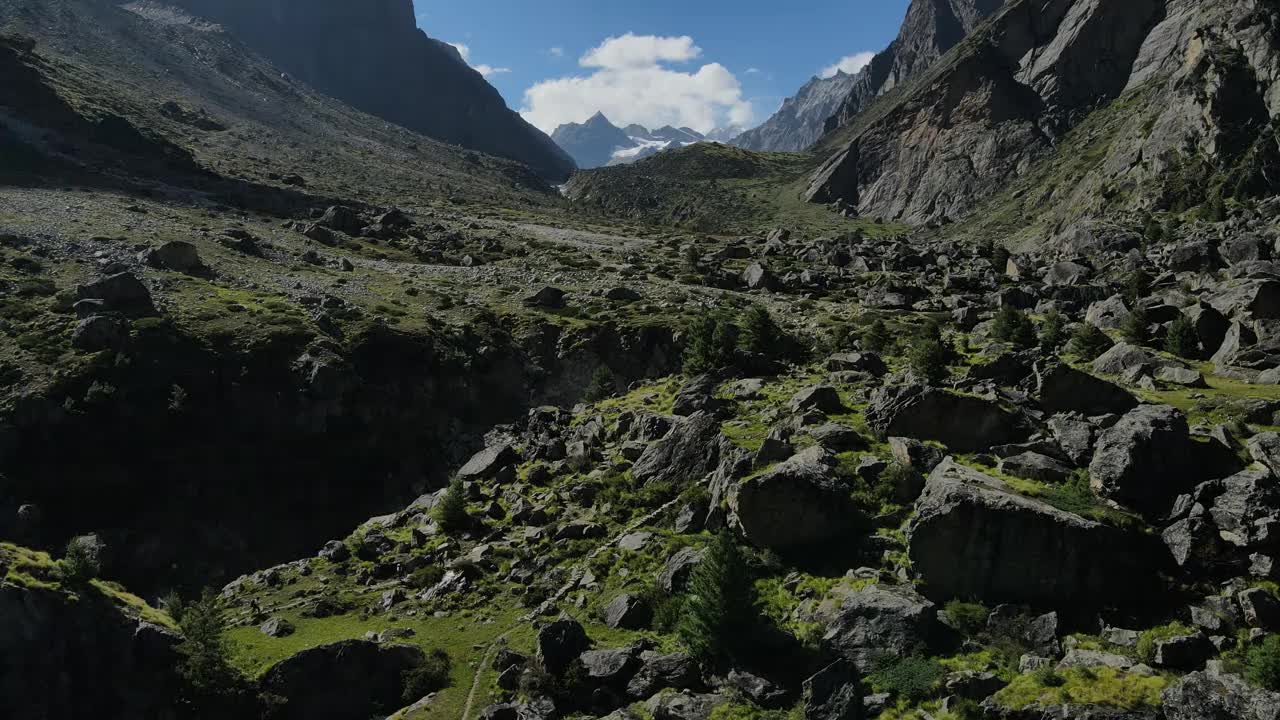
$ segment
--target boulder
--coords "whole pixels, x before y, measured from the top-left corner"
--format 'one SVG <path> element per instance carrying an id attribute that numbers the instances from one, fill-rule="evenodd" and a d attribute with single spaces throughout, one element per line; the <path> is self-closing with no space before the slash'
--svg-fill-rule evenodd
<path id="1" fill-rule="evenodd" d="M 1263 465 L 1274 475 L 1280 477 L 1280 433 L 1268 432 L 1256 435 L 1247 441 L 1247 447 L 1251 457 L 1254 461 Z"/>
<path id="2" fill-rule="evenodd" d="M 285 619 L 277 617 L 273 617 L 264 622 L 259 628 L 262 633 L 269 637 L 278 638 L 285 637 L 292 634 L 295 630 L 294 626 Z"/>
<path id="3" fill-rule="evenodd" d="M 845 595 L 838 611 L 827 623 L 823 641 L 824 645 L 853 663 L 854 667 L 873 667 L 875 661 L 885 654 L 902 657 L 923 651 L 936 641 L 943 629 L 937 618 L 937 610 L 933 603 L 918 594 L 909 586 L 894 586 L 878 584 Z"/>
<path id="4" fill-rule="evenodd" d="M 1064 363 L 1056 363 L 1037 372 L 1037 397 L 1042 408 L 1049 413 L 1077 412 L 1090 415 L 1128 412 L 1138 405 L 1138 401 L 1129 393 L 1115 384 L 1078 370 Z"/>
<path id="5" fill-rule="evenodd" d="M 1160 568 L 1149 541 L 1143 535 L 1119 530 L 1020 495 L 999 480 L 948 460 L 932 472 L 916 508 L 916 515 L 908 527 L 909 554 L 930 598 L 974 598 L 984 602 L 1005 602 L 1056 606 L 1089 607 L 1099 603 L 1122 604 L 1132 595 L 1140 595 Z"/>
<path id="6" fill-rule="evenodd" d="M 154 315 L 156 311 L 149 290 L 133 275 L 127 272 L 109 276 L 77 287 L 76 292 L 78 300 L 97 300 L 101 302 L 101 309 L 132 316 L 145 316 Z"/>
<path id="7" fill-rule="evenodd" d="M 267 670 L 259 682 L 260 690 L 288 700 L 275 716 L 289 720 L 308 720 L 318 717 L 357 717 L 386 716 L 403 705 L 403 674 L 425 662 L 425 654 L 418 647 L 403 645 L 386 646 L 364 640 L 348 640 L 305 650 L 281 661 Z"/>
<path id="8" fill-rule="evenodd" d="M 820 446 L 833 452 L 838 453 L 867 448 L 867 442 L 853 429 L 837 423 L 827 423 L 809 431 L 809 433 Z"/>
<path id="9" fill-rule="evenodd" d="M 732 444 L 721 433 L 719 420 L 706 413 L 696 413 L 691 417 L 678 421 L 665 437 L 650 445 L 632 467 L 632 476 L 637 485 L 644 485 L 652 481 L 659 480 L 683 485 L 701 480 L 719 466 L 723 456 L 732 451 Z"/>
<path id="10" fill-rule="evenodd" d="M 683 691 L 663 693 L 650 698 L 645 704 L 645 708 L 653 720 L 707 720 L 714 708 L 727 702 L 727 698 L 721 695 L 699 694 Z"/>
<path id="11" fill-rule="evenodd" d="M 476 453 L 458 471 L 457 476 L 464 481 L 490 480 L 496 478 L 501 470 L 509 466 L 515 465 L 521 462 L 521 457 L 510 444 L 501 444 L 488 447 Z"/>
<path id="12" fill-rule="evenodd" d="M 856 352 L 854 353 L 842 353 L 833 355 L 827 360 L 826 367 L 829 372 L 864 372 L 879 378 L 888 372 L 887 366 L 879 354 L 868 352 Z"/>
<path id="13" fill-rule="evenodd" d="M 1141 370 L 1152 371 L 1162 364 L 1159 360 L 1142 348 L 1123 342 L 1117 344 L 1093 361 L 1092 370 L 1097 374 L 1118 376 L 1137 372 Z"/>
<path id="14" fill-rule="evenodd" d="M 890 437 L 888 441 L 893 459 L 899 464 L 925 474 L 931 472 L 947 457 L 946 452 L 941 449 L 910 438 Z M 923 480 L 915 493 L 918 497 L 918 490 L 923 488 Z"/>
<path id="15" fill-rule="evenodd" d="M 605 292 L 605 298 L 613 302 L 623 303 L 634 302 L 644 298 L 639 292 L 627 287 L 614 287 Z"/>
<path id="16" fill-rule="evenodd" d="M 95 352 L 120 349 L 128 342 L 129 330 L 126 321 L 116 317 L 100 315 L 94 315 L 79 321 L 73 331 L 71 340 L 73 348 L 85 352 Z"/>
<path id="17" fill-rule="evenodd" d="M 787 704 L 791 696 L 787 689 L 772 681 L 751 672 L 739 669 L 732 669 L 725 678 L 724 688 L 729 688 L 746 698 L 759 707 L 770 709 L 778 709 Z"/>
<path id="18" fill-rule="evenodd" d="M 553 675 L 560 676 L 585 652 L 590 648 L 590 641 L 582 625 L 568 616 L 562 615 L 559 619 L 546 625 L 538 631 L 536 641 L 537 655 L 546 670 Z"/>
<path id="19" fill-rule="evenodd" d="M 1237 282 L 1209 297 L 1207 302 L 1226 317 L 1237 320 L 1280 319 L 1280 282 L 1273 280 L 1248 280 Z"/>
<path id="20" fill-rule="evenodd" d="M 804 681 L 802 685 L 803 720 L 862 720 L 862 699 L 859 674 L 856 667 L 851 662 L 841 659 L 827 666 Z"/>
<path id="21" fill-rule="evenodd" d="M 1166 513 L 1174 500 L 1193 484 L 1197 447 L 1191 439 L 1186 418 L 1178 409 L 1168 406 L 1142 406 L 1125 415 L 1121 420 L 1101 434 L 1089 468 L 1092 488 L 1102 496 L 1148 514 Z"/>
<path id="22" fill-rule="evenodd" d="M 524 304 L 528 306 L 546 309 L 561 309 L 565 307 L 566 303 L 565 299 L 566 295 L 564 291 L 558 288 L 548 286 L 543 288 L 536 293 L 524 299 Z"/>
<path id="23" fill-rule="evenodd" d="M 604 620 L 609 627 L 617 629 L 638 630 L 648 626 L 652 618 L 652 608 L 648 601 L 643 597 L 627 593 L 622 593 L 615 597 L 605 608 L 603 612 Z"/>
<path id="24" fill-rule="evenodd" d="M 1230 324 L 1226 317 L 1211 306 L 1205 303 L 1197 303 L 1182 310 L 1182 314 L 1194 325 L 1201 348 L 1207 351 L 1214 351 L 1221 346 L 1225 337 Z"/>
<path id="25" fill-rule="evenodd" d="M 956 452 L 978 452 L 993 446 L 1019 442 L 1028 435 L 1018 417 L 996 403 L 967 395 L 959 395 L 921 386 L 878 389 L 866 411 L 867 423 L 878 437 L 898 436 L 939 442 Z"/>
<path id="26" fill-rule="evenodd" d="M 651 651 L 646 651 L 640 654 L 640 666 L 628 683 L 627 694 L 634 699 L 648 698 L 660 691 L 668 689 L 685 690 L 695 690 L 701 687 L 700 674 L 697 663 L 688 655 L 684 653 L 663 654 Z"/>
<path id="27" fill-rule="evenodd" d="M 687 585 L 693 571 L 705 556 L 705 550 L 700 550 L 690 547 L 684 547 L 677 551 L 668 559 L 663 568 L 657 575 L 657 587 L 666 594 L 683 591 Z"/>
<path id="28" fill-rule="evenodd" d="M 838 537 L 849 529 L 854 515 L 849 500 L 849 487 L 836 476 L 836 458 L 822 447 L 815 446 L 761 474 L 744 480 L 731 490 L 729 501 L 732 516 L 748 540 L 760 548 L 786 549 L 823 542 Z"/>
<path id="29" fill-rule="evenodd" d="M 1224 672 L 1212 662 L 1206 671 L 1191 673 L 1165 689 L 1162 694 L 1162 704 L 1166 720 L 1280 720 L 1280 693 L 1271 692 L 1253 687 L 1241 678 Z"/>
<path id="30" fill-rule="evenodd" d="M 789 406 L 792 411 L 797 413 L 812 410 L 827 414 L 837 414 L 843 412 L 845 409 L 838 393 L 835 388 L 828 386 L 813 386 L 800 391 L 791 400 Z"/>
<path id="31" fill-rule="evenodd" d="M 1131 313 L 1131 312 L 1121 296 L 1117 295 L 1105 300 L 1091 304 L 1086 313 L 1085 322 L 1102 330 L 1117 329 Z"/>
<path id="32" fill-rule="evenodd" d="M 780 287 L 780 283 L 777 277 L 769 270 L 759 263 L 752 263 L 743 272 L 741 278 L 742 283 L 749 289 L 756 290 L 774 291 Z"/>
<path id="33" fill-rule="evenodd" d="M 1014 477 L 1048 483 L 1058 483 L 1063 482 L 1071 476 L 1071 469 L 1051 457 L 1033 452 L 1024 452 L 1017 455 L 1001 459 L 999 469 L 1002 473 Z"/>
<path id="34" fill-rule="evenodd" d="M 1198 633 L 1157 640 L 1154 645 L 1154 664 L 1159 667 L 1185 671 L 1189 671 L 1203 668 L 1206 661 L 1216 653 L 1214 647 L 1203 633 Z"/>
<path id="35" fill-rule="evenodd" d="M 353 236 L 358 236 L 364 226 L 364 221 L 356 211 L 344 206 L 330 206 L 316 223 L 321 226 Z"/>
<path id="36" fill-rule="evenodd" d="M 704 374 L 692 378 L 683 385 L 677 393 L 673 405 L 672 413 L 677 416 L 687 417 L 699 412 L 715 413 L 725 403 L 714 396 L 719 383 L 719 378 L 712 374 Z"/>
<path id="37" fill-rule="evenodd" d="M 630 649 L 618 649 L 589 650 L 580 654 L 579 661 L 582 666 L 584 679 L 591 685 L 614 687 L 620 689 L 624 688 L 639 664 L 637 659 Z"/>
<path id="38" fill-rule="evenodd" d="M 188 242 L 182 241 L 172 241 L 164 244 L 159 247 L 143 251 L 139 256 L 139 260 L 150 266 L 185 274 L 198 274 L 206 270 L 196 246 Z"/>

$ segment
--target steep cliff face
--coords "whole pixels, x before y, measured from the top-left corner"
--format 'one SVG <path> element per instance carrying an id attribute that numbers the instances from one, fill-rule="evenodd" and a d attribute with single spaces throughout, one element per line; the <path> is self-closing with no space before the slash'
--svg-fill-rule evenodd
<path id="1" fill-rule="evenodd" d="M 574 162 L 547 137 L 508 108 L 499 93 L 465 63 L 455 48 L 425 35 L 416 25 L 412 0 L 371 0 L 356 3 L 334 0 L 177 0 L 176 4 L 226 27 L 244 42 L 295 77 L 352 106 L 431 137 L 494 155 L 523 161 L 547 179 L 561 180 L 574 170 Z"/>
<path id="2" fill-rule="evenodd" d="M 786 100 L 780 110 L 762 125 L 741 135 L 732 144 L 751 150 L 786 152 L 801 151 L 813 145 L 827 131 L 843 126 L 878 97 L 918 74 L 957 44 L 1003 4 L 1005 0 L 912 0 L 898 36 L 888 48 L 877 54 L 869 65 L 855 74 L 840 73 L 830 78 L 814 78 L 801 88 L 795 96 Z"/>
<path id="3" fill-rule="evenodd" d="M 1277 9 L 1255 0 L 1138 0 L 1122 3 L 1093 0 L 1013 1 L 985 27 L 923 75 L 859 115 L 825 142 L 830 158 L 814 175 L 807 195 L 812 202 L 843 202 L 862 213 L 914 223 L 947 222 L 966 217 L 981 203 L 1008 190 L 1011 217 L 1047 216 L 1050 231 L 1075 218 L 1125 209 L 1199 204 L 1210 193 L 1256 192 L 1268 184 L 1276 148 L 1272 123 L 1277 113 Z"/>

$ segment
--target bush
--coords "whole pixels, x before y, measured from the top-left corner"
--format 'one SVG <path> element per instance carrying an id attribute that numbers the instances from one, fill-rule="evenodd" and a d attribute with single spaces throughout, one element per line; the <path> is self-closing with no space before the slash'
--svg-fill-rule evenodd
<path id="1" fill-rule="evenodd" d="M 1032 672 L 1032 676 L 1036 683 L 1041 687 L 1052 688 L 1062 687 L 1066 685 L 1067 679 L 1056 671 L 1053 666 L 1048 665 L 1039 668 Z"/>
<path id="2" fill-rule="evenodd" d="M 1150 338 L 1148 313 L 1145 308 L 1139 305 L 1135 307 L 1122 322 L 1120 329 L 1123 336 L 1131 342 L 1138 344 L 1146 343 Z"/>
<path id="3" fill-rule="evenodd" d="M 408 584 L 415 589 L 424 590 L 435 586 L 443 579 L 445 572 L 443 566 L 436 564 L 421 567 L 413 571 L 410 575 L 408 580 Z"/>
<path id="4" fill-rule="evenodd" d="M 1152 281 L 1151 276 L 1143 269 L 1139 268 L 1128 274 L 1123 282 L 1123 296 L 1126 303 L 1131 307 L 1135 307 L 1139 302 L 1150 294 Z"/>
<path id="5" fill-rule="evenodd" d="M 989 609 L 979 603 L 963 602 L 956 599 L 944 605 L 944 611 L 949 621 L 951 626 L 968 637 L 973 637 L 985 630 L 990 613 Z"/>
<path id="6" fill-rule="evenodd" d="M 96 536 L 80 536 L 73 539 L 67 543 L 64 557 L 57 563 L 57 574 L 63 581 L 71 585 L 84 585 L 101 574 L 101 555 L 103 547 Z"/>
<path id="7" fill-rule="evenodd" d="M 1280 635 L 1269 635 L 1263 642 L 1249 650 L 1246 663 L 1246 676 L 1249 681 L 1258 686 L 1274 692 L 1280 692 Z"/>
<path id="8" fill-rule="evenodd" d="M 470 527 L 471 519 L 467 512 L 464 486 L 462 480 L 455 476 L 451 480 L 447 490 L 439 503 L 433 510 L 433 517 L 446 534 L 455 534 L 465 531 Z"/>
<path id="9" fill-rule="evenodd" d="M 756 619 L 754 586 L 748 570 L 745 558 L 732 535 L 725 530 L 715 536 L 704 559 L 692 573 L 683 614 L 676 628 L 677 633 L 694 656 L 706 661 L 727 660 L 739 652 Z"/>
<path id="10" fill-rule="evenodd" d="M 229 650 L 225 636 L 227 623 L 224 609 L 219 598 L 207 589 L 200 599 L 185 605 L 180 626 L 184 639 L 177 648 L 182 657 L 179 666 L 179 672 L 184 679 L 198 706 L 207 706 L 209 699 L 236 693 L 244 681 L 229 662 Z"/>
<path id="11" fill-rule="evenodd" d="M 878 353 L 882 353 L 890 346 L 891 338 L 886 325 L 882 319 L 877 319 L 870 325 L 864 331 L 861 338 L 862 346 L 865 350 Z"/>
<path id="12" fill-rule="evenodd" d="M 939 384 L 949 376 L 948 363 L 950 354 L 945 346 L 939 339 L 927 335 L 916 339 L 912 344 L 907 359 L 912 370 L 918 375 L 932 384 Z"/>
<path id="13" fill-rule="evenodd" d="M 684 358 L 684 371 L 690 374 L 699 374 L 721 369 L 730 366 L 733 361 L 733 354 L 738 341 L 738 328 L 720 313 L 714 313 L 697 318 L 689 329 Z"/>
<path id="14" fill-rule="evenodd" d="M 1066 319 L 1058 310 L 1054 309 L 1047 313 L 1040 329 L 1039 337 L 1041 346 L 1047 350 L 1055 350 L 1061 346 L 1066 338 Z"/>
<path id="15" fill-rule="evenodd" d="M 427 655 L 423 662 L 415 668 L 405 671 L 402 678 L 403 684 L 403 692 L 402 699 L 407 703 L 413 703 L 434 692 L 441 690 L 449 685 L 452 666 L 451 660 L 447 653 L 438 649 Z"/>
<path id="16" fill-rule="evenodd" d="M 1198 358 L 1201 353 L 1199 336 L 1194 324 L 1190 319 L 1181 315 L 1169 325 L 1166 340 L 1166 350 L 1170 353 L 1177 356 L 1190 359 Z"/>
<path id="17" fill-rule="evenodd" d="M 1034 324 L 1023 312 L 1011 306 L 1006 305 L 999 310 L 992 324 L 992 335 L 995 339 L 1012 344 L 1016 347 L 1022 349 L 1029 348 L 1035 345 L 1037 340 Z"/>
<path id="18" fill-rule="evenodd" d="M 873 688 L 880 692 L 888 692 L 895 696 L 917 702 L 927 698 L 931 695 L 946 672 L 945 668 L 935 659 L 918 656 L 909 656 L 882 660 L 879 666 L 868 678 Z"/>
<path id="19" fill-rule="evenodd" d="M 601 365 L 594 373 L 584 396 L 586 402 L 597 402 L 613 396 L 617 391 L 617 381 L 611 369 L 606 365 Z"/>
<path id="20" fill-rule="evenodd" d="M 772 357 L 780 354 L 784 333 L 775 322 L 769 312 L 763 306 L 753 305 L 742 315 L 740 345 L 746 351 Z"/>
<path id="21" fill-rule="evenodd" d="M 1079 323 L 1074 327 L 1068 346 L 1068 352 L 1085 361 L 1093 361 L 1111 348 L 1113 344 L 1110 338 L 1098 328 L 1088 323 Z"/>

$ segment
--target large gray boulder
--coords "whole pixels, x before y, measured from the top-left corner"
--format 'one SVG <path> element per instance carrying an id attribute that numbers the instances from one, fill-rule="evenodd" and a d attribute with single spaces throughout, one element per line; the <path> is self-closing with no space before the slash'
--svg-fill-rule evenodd
<path id="1" fill-rule="evenodd" d="M 701 688 L 700 672 L 697 664 L 689 655 L 682 653 L 663 654 L 652 651 L 646 651 L 640 654 L 640 666 L 628 683 L 627 694 L 636 699 L 646 699 L 663 689 L 689 690 Z"/>
<path id="2" fill-rule="evenodd" d="M 476 453 L 457 473 L 458 477 L 466 481 L 487 480 L 496 478 L 503 469 L 519 463 L 522 459 L 512 446 L 508 444 L 501 444 L 488 447 Z"/>
<path id="3" fill-rule="evenodd" d="M 802 687 L 803 713 L 804 720 L 860 720 L 862 716 L 862 696 L 858 670 L 851 662 L 841 659 L 822 669 L 804 681 Z"/>
<path id="4" fill-rule="evenodd" d="M 1177 497 L 1194 485 L 1197 447 L 1191 439 L 1187 422 L 1181 411 L 1169 406 L 1142 406 L 1125 415 L 1119 422 L 1101 434 L 1089 469 L 1093 489 L 1102 496 L 1147 514 L 1159 514 L 1167 511 Z"/>
<path id="5" fill-rule="evenodd" d="M 403 705 L 403 674 L 426 660 L 423 651 L 417 647 L 404 645 L 385 645 L 363 640 L 348 640 L 305 650 L 281 661 L 267 670 L 258 684 L 262 691 L 287 699 L 287 703 L 279 710 L 279 717 L 289 720 L 307 720 L 318 717 L 341 717 L 360 718 L 389 714 Z"/>
<path id="6" fill-rule="evenodd" d="M 1280 694 L 1255 688 L 1236 675 L 1225 673 L 1213 662 L 1206 671 L 1191 673 L 1167 688 L 1162 694 L 1163 706 L 1166 720 L 1280 720 Z"/>
<path id="7" fill-rule="evenodd" d="M 827 620 L 823 642 L 826 647 L 853 663 L 855 667 L 871 667 L 882 655 L 904 656 L 923 651 L 938 639 L 943 629 L 938 620 L 936 606 L 910 587 L 878 584 L 846 595 L 836 613 Z"/>
<path id="8" fill-rule="evenodd" d="M 697 413 L 692 416 L 678 421 L 665 437 L 651 444 L 642 454 L 632 467 L 632 477 L 639 486 L 657 480 L 684 484 L 699 481 L 716 469 L 733 449 L 732 445 L 720 430 L 720 421 L 706 413 Z"/>
<path id="9" fill-rule="evenodd" d="M 742 481 L 731 490 L 729 500 L 732 517 L 748 540 L 759 547 L 785 549 L 822 542 L 838 537 L 849 529 L 854 515 L 849 498 L 849 487 L 836 474 L 837 459 L 822 447 L 814 446 L 763 473 Z"/>
<path id="10" fill-rule="evenodd" d="M 1078 370 L 1064 363 L 1056 363 L 1037 372 L 1037 396 L 1041 406 L 1049 413 L 1077 412 L 1089 415 L 1127 412 L 1138 405 L 1138 401 L 1129 393 L 1115 384 Z"/>
<path id="11" fill-rule="evenodd" d="M 925 582 L 925 593 L 937 599 L 975 598 L 988 603 L 1024 603 L 1036 605 L 1088 607 L 1103 603 L 1123 604 L 1126 594 L 1141 591 L 1159 568 L 1150 543 L 1140 534 L 1123 531 L 1020 495 L 999 480 L 948 460 L 932 472 L 908 530 L 909 551 L 914 567 Z"/>
<path id="12" fill-rule="evenodd" d="M 188 242 L 182 241 L 172 241 L 164 244 L 159 247 L 143 251 L 139 256 L 139 260 L 154 267 L 185 274 L 199 274 L 206 270 L 196 246 Z"/>
<path id="13" fill-rule="evenodd" d="M 78 286 L 76 290 L 77 300 L 100 300 L 102 310 L 134 316 L 145 316 L 154 315 L 156 311 L 150 292 L 134 275 L 126 272 L 112 275 Z"/>
<path id="14" fill-rule="evenodd" d="M 1118 376 L 1128 373 L 1135 373 L 1142 369 L 1152 372 L 1163 363 L 1147 351 L 1140 347 L 1123 342 L 1117 344 L 1093 361 L 1092 370 L 1097 374 Z"/>
<path id="15" fill-rule="evenodd" d="M 955 452 L 977 452 L 994 446 L 1021 442 L 1028 433 L 1018 417 L 996 403 L 971 396 L 960 395 L 920 386 L 884 388 L 876 392 L 865 414 L 869 427 L 880 437 L 903 437 L 940 442 Z"/>
<path id="16" fill-rule="evenodd" d="M 537 654 L 544 667 L 549 673 L 558 676 L 565 672 L 571 664 L 589 649 L 591 643 L 582 625 L 572 618 L 563 616 L 540 629 L 536 637 Z"/>

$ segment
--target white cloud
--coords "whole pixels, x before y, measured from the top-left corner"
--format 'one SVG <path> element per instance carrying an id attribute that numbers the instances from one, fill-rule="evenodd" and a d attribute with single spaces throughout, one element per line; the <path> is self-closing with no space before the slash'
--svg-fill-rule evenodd
<path id="1" fill-rule="evenodd" d="M 833 77 L 839 72 L 843 72 L 850 75 L 855 74 L 861 70 L 869 64 L 875 56 L 875 52 L 861 52 L 843 58 L 833 65 L 823 69 L 820 75 L 823 79 Z"/>
<path id="2" fill-rule="evenodd" d="M 497 67 L 487 64 L 471 64 L 471 51 L 468 45 L 461 43 L 448 43 L 456 48 L 464 61 L 483 76 L 487 78 L 493 75 L 499 74 L 510 73 L 512 69 L 505 67 Z"/>
<path id="3" fill-rule="evenodd" d="M 640 36 L 629 33 L 619 37 L 610 37 L 599 46 L 588 51 L 580 60 L 581 66 L 614 69 L 654 67 L 663 62 L 687 62 L 700 56 L 702 51 L 689 36 L 674 37 Z"/>
<path id="4" fill-rule="evenodd" d="M 638 36 L 629 33 L 620 37 L 611 37 L 579 59 L 581 67 L 593 69 L 590 74 L 545 80 L 525 90 L 521 115 L 547 133 L 564 123 L 581 122 L 600 110 L 619 126 L 636 123 L 652 128 L 668 125 L 690 127 L 703 133 L 726 125 L 749 125 L 754 117 L 753 106 L 744 98 L 738 79 L 720 63 L 708 63 L 691 72 L 683 72 L 663 66 L 670 63 L 683 63 L 700 57 L 702 52 L 689 37 Z"/>
<path id="5" fill-rule="evenodd" d="M 744 74 L 757 74 L 761 72 L 760 68 L 751 67 L 746 70 Z"/>
<path id="6" fill-rule="evenodd" d="M 557 46 L 549 49 L 549 53 L 551 56 L 559 58 L 564 56 L 564 48 Z"/>

